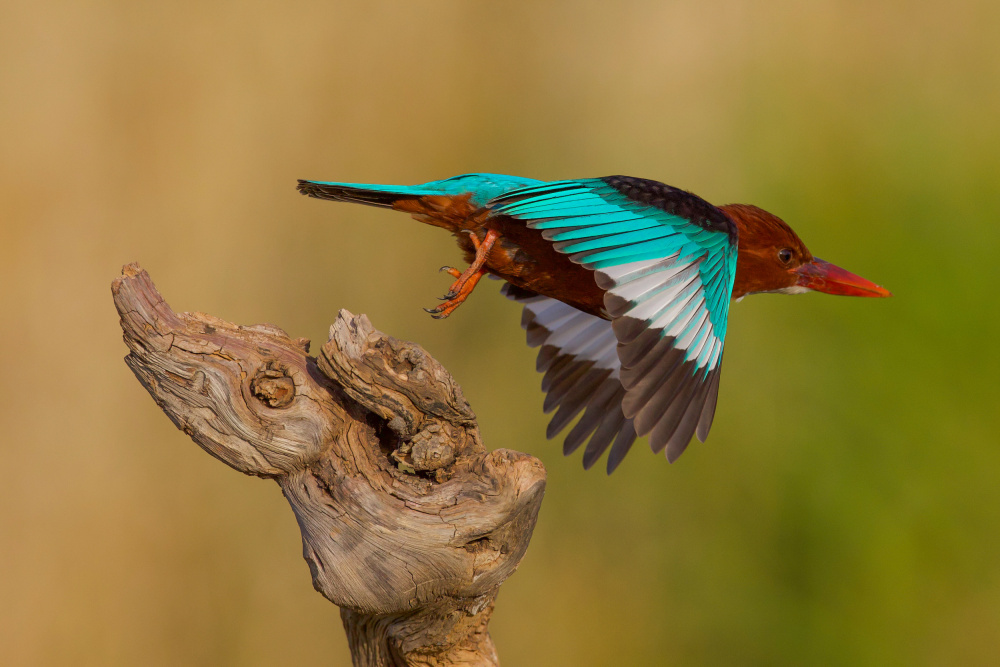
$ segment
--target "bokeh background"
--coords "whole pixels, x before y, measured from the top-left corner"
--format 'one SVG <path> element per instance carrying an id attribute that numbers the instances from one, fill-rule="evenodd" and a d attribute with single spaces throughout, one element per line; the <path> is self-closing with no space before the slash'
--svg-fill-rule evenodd
<path id="1" fill-rule="evenodd" d="M 4 4 L 0 32 L 0 340 L 3 481 L 0 485 L 0 662 L 12 665 L 213 665 L 350 664 L 337 610 L 312 590 L 294 519 L 274 483 L 243 477 L 209 457 L 172 426 L 128 371 L 108 285 L 126 262 L 141 261 L 175 309 L 205 311 L 238 323 L 271 322 L 320 342 L 339 307 L 367 313 L 380 329 L 421 343 L 456 375 L 477 413 L 488 445 L 530 451 L 548 466 L 548 493 L 528 556 L 502 591 L 491 627 L 505 665 L 989 665 L 1000 657 L 1000 360 L 995 289 L 1000 241 L 1000 5 L 992 0 L 949 1 L 470 2 L 42 1 Z M 561 456 L 559 442 L 545 442 L 539 381 L 518 325 L 519 311 L 489 283 L 448 321 L 432 321 L 419 307 L 436 304 L 448 281 L 436 268 L 460 259 L 448 236 L 399 214 L 307 199 L 295 194 L 295 178 L 413 184 L 469 171 L 493 171 L 548 179 L 621 173 L 654 178 L 695 191 L 715 203 L 753 202 L 789 220 L 815 253 L 893 289 L 893 300 L 758 296 L 734 306 L 719 410 L 712 436 L 671 466 L 640 445 L 612 478 Z"/>

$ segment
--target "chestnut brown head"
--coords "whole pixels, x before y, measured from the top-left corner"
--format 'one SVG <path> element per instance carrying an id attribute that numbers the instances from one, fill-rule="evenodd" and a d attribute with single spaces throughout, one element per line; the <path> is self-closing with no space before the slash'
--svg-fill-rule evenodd
<path id="1" fill-rule="evenodd" d="M 873 297 L 892 296 L 887 290 L 839 267 L 814 257 L 796 233 L 780 218 L 756 206 L 741 204 L 731 204 L 719 207 L 735 222 L 739 232 L 737 268 L 732 297 L 737 300 L 748 294 L 764 292 L 775 292 L 791 294 L 803 293 L 811 290 L 837 295 Z"/>

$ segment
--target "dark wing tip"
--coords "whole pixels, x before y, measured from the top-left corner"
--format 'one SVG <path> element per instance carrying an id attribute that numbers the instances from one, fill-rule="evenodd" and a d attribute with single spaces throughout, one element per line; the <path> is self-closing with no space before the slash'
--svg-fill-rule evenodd
<path id="1" fill-rule="evenodd" d="M 607 474 L 610 475 L 614 472 L 626 456 L 637 437 L 632 420 L 626 419 L 608 455 L 607 464 Z"/>
<path id="2" fill-rule="evenodd" d="M 611 323 L 612 328 L 617 339 L 623 345 L 631 342 L 646 330 L 646 324 L 643 320 L 633 317 L 626 316 L 613 319 Z"/>
<path id="3" fill-rule="evenodd" d="M 700 369 L 691 361 L 685 361 L 674 366 L 666 373 L 650 373 L 629 389 L 625 403 L 630 409 L 627 414 L 633 415 L 638 433 L 650 433 L 650 448 L 656 453 L 665 450 L 667 460 L 672 463 L 683 453 L 698 430 L 714 410 L 714 399 L 717 389 L 717 369 L 708 372 Z"/>
<path id="4" fill-rule="evenodd" d="M 706 442 L 713 421 L 717 405 L 721 368 L 721 358 L 718 366 L 710 372 L 709 386 L 706 400 L 699 417 L 696 434 L 700 442 Z"/>

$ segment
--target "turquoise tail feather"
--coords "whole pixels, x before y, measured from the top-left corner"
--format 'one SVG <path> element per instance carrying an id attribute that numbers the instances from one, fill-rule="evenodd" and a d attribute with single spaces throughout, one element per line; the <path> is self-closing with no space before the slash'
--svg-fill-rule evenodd
<path id="1" fill-rule="evenodd" d="M 457 176 L 447 179 L 411 186 L 369 184 L 299 180 L 297 189 L 302 194 L 321 199 L 355 203 L 389 208 L 398 200 L 437 195 L 452 196 L 472 194 L 471 202 L 482 207 L 492 199 L 512 190 L 539 184 L 539 180 L 503 175 L 478 173 Z"/>
<path id="2" fill-rule="evenodd" d="M 440 192 L 416 186 L 393 186 L 383 185 L 309 181 L 299 179 L 297 188 L 300 193 L 314 198 L 361 204 L 380 207 L 391 208 L 393 203 L 401 199 L 440 194 Z"/>

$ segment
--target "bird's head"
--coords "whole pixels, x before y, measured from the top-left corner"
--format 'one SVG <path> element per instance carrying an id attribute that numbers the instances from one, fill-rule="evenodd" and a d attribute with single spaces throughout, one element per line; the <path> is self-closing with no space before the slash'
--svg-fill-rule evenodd
<path id="1" fill-rule="evenodd" d="M 871 297 L 888 297 L 892 294 L 880 286 L 830 263 L 814 257 L 794 231 L 780 218 L 752 205 L 733 204 L 720 207 L 735 222 L 739 234 L 736 278 L 732 295 L 735 300 L 751 293 L 772 292 L 795 294 L 811 290 L 836 295 Z"/>

